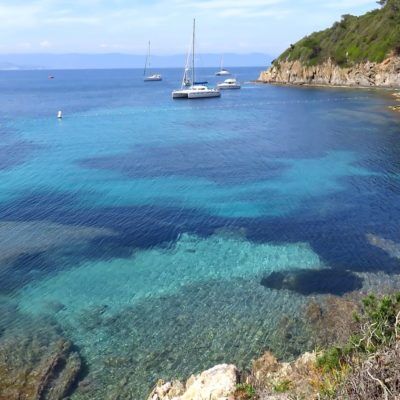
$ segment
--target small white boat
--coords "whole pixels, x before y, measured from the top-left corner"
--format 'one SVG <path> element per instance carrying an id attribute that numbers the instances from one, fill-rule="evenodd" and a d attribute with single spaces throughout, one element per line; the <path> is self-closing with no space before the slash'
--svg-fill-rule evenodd
<path id="1" fill-rule="evenodd" d="M 161 74 L 154 74 L 146 76 L 147 72 L 150 70 L 151 64 L 151 44 L 149 40 L 148 45 L 148 52 L 145 63 L 144 72 L 144 80 L 145 82 L 162 81 L 162 77 Z"/>
<path id="2" fill-rule="evenodd" d="M 191 68 L 189 65 L 189 54 L 187 59 L 182 82 L 181 87 L 182 88 L 172 91 L 172 99 L 194 99 L 207 98 L 220 97 L 221 94 L 218 88 L 209 88 L 205 83 L 197 82 L 196 84 L 195 73 L 195 19 L 193 22 L 193 28 L 192 49 L 191 53 L 192 57 L 191 62 Z"/>
<path id="3" fill-rule="evenodd" d="M 222 83 L 220 83 L 217 85 L 218 89 L 222 90 L 241 89 L 241 85 L 236 79 L 232 78 L 228 79 L 227 79 Z"/>
<path id="4" fill-rule="evenodd" d="M 144 78 L 144 81 L 162 81 L 162 76 L 159 74 L 154 74 L 149 76 L 148 76 Z"/>
<path id="5" fill-rule="evenodd" d="M 223 68 L 223 58 L 222 56 L 221 61 L 220 70 L 214 75 L 219 76 L 228 76 L 232 74 L 227 70 Z"/>

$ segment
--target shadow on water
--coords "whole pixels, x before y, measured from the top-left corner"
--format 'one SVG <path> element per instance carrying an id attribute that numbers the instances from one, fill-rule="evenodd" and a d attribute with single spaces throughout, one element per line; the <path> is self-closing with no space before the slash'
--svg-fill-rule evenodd
<path id="1" fill-rule="evenodd" d="M 362 288 L 362 279 L 356 275 L 348 271 L 332 269 L 314 270 L 301 270 L 276 272 L 272 273 L 261 280 L 261 285 L 270 289 L 283 290 L 289 290 L 303 295 L 320 294 L 342 295 L 348 292 L 354 291 Z"/>
<path id="2" fill-rule="evenodd" d="M 28 270 L 49 272 L 87 261 L 130 257 L 135 250 L 152 248 L 156 246 L 171 246 L 185 232 L 206 238 L 220 229 L 245 231 L 247 240 L 259 243 L 308 243 L 312 249 L 332 271 L 337 271 L 336 278 L 345 281 L 349 278 L 349 287 L 345 292 L 358 285 L 357 280 L 341 271 L 373 272 L 398 273 L 400 269 L 400 261 L 386 251 L 371 244 L 365 237 L 370 233 L 397 242 L 399 233 L 396 216 L 399 212 L 393 205 L 397 201 L 396 193 L 386 190 L 386 196 L 382 200 L 382 189 L 387 181 L 377 177 L 374 183 L 374 188 L 365 195 L 354 191 L 352 185 L 345 186 L 346 190 L 332 195 L 310 199 L 305 207 L 291 214 L 277 217 L 231 218 L 213 216 L 203 210 L 154 206 L 82 207 L 80 193 L 34 192 L 0 205 L 0 219 L 8 221 L 46 221 L 73 227 L 90 227 L 111 229 L 116 235 L 95 237 L 80 246 L 64 243 L 59 253 L 65 257 L 61 260 L 59 255 L 55 266 L 53 249 L 44 251 L 36 250 L 34 254 L 23 254 L 11 263 L 14 276 L 25 274 L 22 279 L 2 278 L 1 290 L 20 284 L 21 286 L 34 277 L 35 273 L 29 275 Z M 312 289 L 304 289 L 312 293 L 341 293 L 339 288 L 327 288 L 316 278 Z M 357 192 L 359 185 L 367 184 L 364 177 L 352 178 Z M 391 212 L 381 212 L 388 208 Z"/>
<path id="3" fill-rule="evenodd" d="M 0 171 L 9 170 L 19 165 L 21 165 L 32 158 L 35 152 L 36 152 L 43 148 L 43 146 L 37 145 L 27 141 L 18 141 L 13 143 L 0 145 Z"/>

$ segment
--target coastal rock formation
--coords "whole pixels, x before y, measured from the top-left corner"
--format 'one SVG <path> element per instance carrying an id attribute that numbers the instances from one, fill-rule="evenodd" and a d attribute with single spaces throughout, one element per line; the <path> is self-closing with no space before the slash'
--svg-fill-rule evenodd
<path id="1" fill-rule="evenodd" d="M 233 365 L 222 364 L 214 367 L 197 375 L 190 377 L 185 384 L 178 381 L 167 382 L 159 381 L 157 385 L 153 390 L 147 400 L 200 400 L 204 399 L 211 400 L 233 400 L 238 380 L 238 369 Z"/>
<path id="2" fill-rule="evenodd" d="M 276 63 L 269 69 L 261 73 L 258 79 L 259 82 L 268 83 L 304 85 L 354 86 L 363 87 L 400 87 L 400 57 L 396 56 L 392 56 L 380 63 L 372 62 L 361 63 L 347 68 L 343 68 L 333 62 L 331 59 L 321 64 L 309 66 L 305 65 L 299 60 L 291 61 L 280 61 Z"/>
<path id="3" fill-rule="evenodd" d="M 305 353 L 296 360 L 290 363 L 281 363 L 274 357 L 272 353 L 268 352 L 261 357 L 253 362 L 252 369 L 252 373 L 248 380 L 256 387 L 263 388 L 261 396 L 264 400 L 281 399 L 287 399 L 285 395 L 278 396 L 277 393 L 284 393 L 289 391 L 297 396 L 296 398 L 306 398 L 310 400 L 318 397 L 315 387 L 315 382 L 319 380 L 319 375 L 315 367 L 317 357 L 316 353 Z"/>

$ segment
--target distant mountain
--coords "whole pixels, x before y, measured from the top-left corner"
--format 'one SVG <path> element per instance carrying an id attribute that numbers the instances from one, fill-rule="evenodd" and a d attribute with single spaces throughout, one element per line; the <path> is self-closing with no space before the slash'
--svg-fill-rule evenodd
<path id="1" fill-rule="evenodd" d="M 11 62 L 1 61 L 0 62 L 0 70 L 7 71 L 7 70 L 11 71 L 20 70 L 32 70 L 43 69 L 42 67 L 29 65 L 19 65 Z"/>
<path id="2" fill-rule="evenodd" d="M 113 54 L 44 54 L 0 54 L 0 69 L 4 70 L 32 69 L 102 69 L 125 68 L 142 68 L 144 65 L 145 55 Z M 224 55 L 224 66 L 228 67 L 251 66 L 260 66 L 270 62 L 274 57 L 261 53 L 239 54 L 228 53 Z M 164 68 L 183 67 L 186 57 L 184 54 L 179 55 L 163 56 L 152 55 L 152 65 L 157 68 Z M 199 54 L 197 63 L 199 67 L 216 67 L 220 65 L 221 59 L 221 54 Z"/>

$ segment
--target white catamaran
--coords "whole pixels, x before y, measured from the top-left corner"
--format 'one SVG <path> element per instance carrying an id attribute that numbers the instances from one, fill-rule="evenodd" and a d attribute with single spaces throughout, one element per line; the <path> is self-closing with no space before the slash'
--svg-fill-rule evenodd
<path id="1" fill-rule="evenodd" d="M 195 32 L 196 24 L 195 26 L 195 19 L 193 22 L 193 28 L 192 49 L 191 53 L 192 57 L 191 62 L 191 66 L 189 65 L 190 51 L 188 56 L 184 72 L 181 88 L 172 92 L 172 99 L 178 99 L 180 98 L 185 99 L 196 99 L 203 98 L 220 97 L 221 95 L 219 89 L 209 88 L 205 84 L 196 82 L 195 75 Z"/>
<path id="2" fill-rule="evenodd" d="M 148 45 L 148 52 L 146 58 L 144 70 L 144 81 L 147 82 L 158 81 L 162 81 L 162 77 L 161 74 L 158 74 L 146 75 L 149 70 L 150 72 L 151 62 L 151 44 L 149 40 Z"/>

